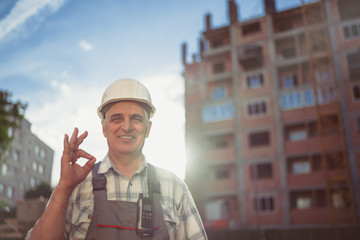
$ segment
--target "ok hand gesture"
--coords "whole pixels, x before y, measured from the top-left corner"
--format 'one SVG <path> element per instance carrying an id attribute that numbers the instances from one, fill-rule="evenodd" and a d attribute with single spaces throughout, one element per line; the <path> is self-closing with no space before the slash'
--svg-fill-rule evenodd
<path id="1" fill-rule="evenodd" d="M 65 133 L 64 142 L 64 147 L 63 154 L 61 160 L 61 174 L 60 178 L 59 185 L 63 187 L 68 190 L 69 195 L 73 191 L 78 184 L 82 182 L 93 168 L 96 160 L 93 156 L 81 149 L 78 149 L 80 145 L 87 136 L 88 132 L 86 131 L 78 137 L 78 132 L 80 131 L 76 127 L 69 141 L 69 136 Z M 79 158 L 84 158 L 88 160 L 84 166 L 80 166 L 80 165 L 76 163 Z"/>

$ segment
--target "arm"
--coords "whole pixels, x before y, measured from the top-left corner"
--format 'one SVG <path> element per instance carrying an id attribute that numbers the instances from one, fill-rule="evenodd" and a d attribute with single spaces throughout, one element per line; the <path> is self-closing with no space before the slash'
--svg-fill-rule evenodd
<path id="1" fill-rule="evenodd" d="M 30 239 L 52 239 L 50 240 L 64 239 L 65 221 L 66 214 L 69 201 L 72 192 L 78 184 L 82 182 L 92 169 L 96 160 L 95 158 L 86 152 L 78 148 L 79 146 L 87 136 L 87 131 L 78 137 L 78 130 L 76 127 L 70 140 L 69 139 L 68 135 L 65 135 L 64 142 L 64 149 L 61 161 L 61 173 L 59 182 L 45 211 L 34 227 L 31 233 Z M 89 159 L 83 167 L 82 167 L 75 162 L 80 158 L 84 158 Z"/>
<path id="2" fill-rule="evenodd" d="M 181 206 L 178 212 L 180 220 L 176 237 L 176 239 L 206 240 L 208 239 L 199 213 L 190 193 L 186 187 L 187 190 L 182 197 Z"/>

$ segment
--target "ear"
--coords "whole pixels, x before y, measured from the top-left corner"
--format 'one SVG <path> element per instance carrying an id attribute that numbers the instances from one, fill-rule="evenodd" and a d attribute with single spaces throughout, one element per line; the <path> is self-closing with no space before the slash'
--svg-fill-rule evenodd
<path id="1" fill-rule="evenodd" d="M 107 137 L 105 129 L 105 119 L 104 119 L 101 121 L 102 127 L 103 136 L 106 138 Z"/>
<path id="2" fill-rule="evenodd" d="M 146 138 L 148 138 L 149 134 L 151 129 L 152 123 L 150 120 L 148 126 L 147 131 L 145 137 Z"/>

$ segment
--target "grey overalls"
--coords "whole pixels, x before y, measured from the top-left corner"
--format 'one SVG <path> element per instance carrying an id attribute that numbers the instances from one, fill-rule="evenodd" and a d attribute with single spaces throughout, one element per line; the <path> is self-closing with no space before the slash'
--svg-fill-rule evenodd
<path id="1" fill-rule="evenodd" d="M 101 163 L 97 163 L 92 171 L 93 175 L 93 180 L 92 180 L 94 196 L 94 209 L 93 216 L 88 229 L 85 240 L 97 240 L 101 239 L 103 240 L 122 239 L 126 240 L 141 239 L 169 239 L 169 234 L 164 219 L 160 202 L 160 184 L 156 177 L 155 169 L 151 164 L 147 163 L 148 181 L 148 187 L 149 197 L 153 192 L 154 214 L 154 233 L 152 237 L 140 237 L 136 232 L 137 210 L 137 202 L 119 201 L 113 201 L 107 200 L 106 187 L 106 178 L 104 174 L 97 174 L 100 164 Z"/>

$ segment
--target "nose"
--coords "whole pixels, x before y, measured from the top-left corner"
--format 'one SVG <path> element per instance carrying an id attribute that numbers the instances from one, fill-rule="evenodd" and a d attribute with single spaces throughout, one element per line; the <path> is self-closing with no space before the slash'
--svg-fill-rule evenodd
<path id="1" fill-rule="evenodd" d="M 121 128 L 124 130 L 122 131 L 129 132 L 133 129 L 133 128 L 131 120 L 129 118 L 125 118 L 123 122 L 122 123 Z"/>

